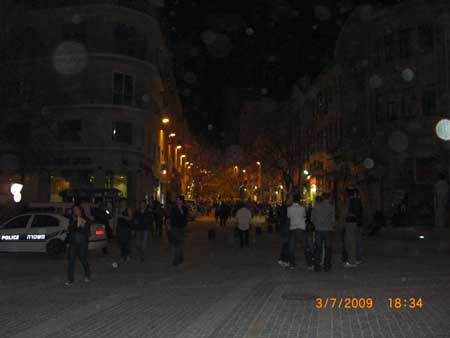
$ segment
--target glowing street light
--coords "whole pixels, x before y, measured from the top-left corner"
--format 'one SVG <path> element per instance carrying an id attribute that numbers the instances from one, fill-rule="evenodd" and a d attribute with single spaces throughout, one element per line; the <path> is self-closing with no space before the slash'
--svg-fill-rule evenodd
<path id="1" fill-rule="evenodd" d="M 176 133 L 170 133 L 169 136 L 169 138 L 174 138 L 176 135 Z"/>
<path id="2" fill-rule="evenodd" d="M 258 161 L 255 163 L 259 166 L 261 166 L 261 162 L 259 161 Z"/>
<path id="3" fill-rule="evenodd" d="M 162 118 L 162 123 L 164 124 L 168 124 L 170 121 L 170 119 L 166 117 L 164 118 Z"/>
<path id="4" fill-rule="evenodd" d="M 309 175 L 309 171 L 305 169 L 303 172 L 305 175 Z"/>

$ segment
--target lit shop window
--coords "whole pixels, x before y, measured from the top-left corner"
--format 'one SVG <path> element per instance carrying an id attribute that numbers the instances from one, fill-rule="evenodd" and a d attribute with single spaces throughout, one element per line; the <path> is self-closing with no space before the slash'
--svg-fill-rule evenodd
<path id="1" fill-rule="evenodd" d="M 70 182 L 65 179 L 66 178 L 55 176 L 51 176 L 50 179 L 50 202 L 62 202 L 63 200 L 61 193 L 63 191 L 70 188 Z"/>
<path id="2" fill-rule="evenodd" d="M 127 197 L 128 185 L 128 177 L 125 175 L 107 175 L 106 177 L 106 181 L 105 188 L 108 189 L 116 189 L 120 191 L 123 197 Z"/>

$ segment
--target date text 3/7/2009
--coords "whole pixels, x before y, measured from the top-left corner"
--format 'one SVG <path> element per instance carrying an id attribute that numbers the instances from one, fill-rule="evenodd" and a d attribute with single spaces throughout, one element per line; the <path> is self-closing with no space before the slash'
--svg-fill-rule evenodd
<path id="1" fill-rule="evenodd" d="M 342 309 L 373 309 L 375 306 L 375 300 L 371 297 L 319 297 L 315 299 L 315 307 L 318 309 L 329 309 L 327 308 L 335 309 L 333 308 Z M 412 297 L 406 298 L 394 297 L 390 297 L 383 300 L 383 304 L 387 306 L 390 309 L 420 309 L 424 306 L 422 298 L 416 298 Z"/>

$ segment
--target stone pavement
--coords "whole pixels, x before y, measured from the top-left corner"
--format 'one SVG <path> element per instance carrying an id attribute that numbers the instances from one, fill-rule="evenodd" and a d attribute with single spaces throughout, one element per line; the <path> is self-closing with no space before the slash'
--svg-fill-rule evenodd
<path id="1" fill-rule="evenodd" d="M 41 255 L 22 255 L 0 254 L 0 337 L 28 338 L 82 338 L 86 337 L 131 338 L 157 337 L 172 338 L 254 338 L 329 337 L 340 338 L 377 337 L 450 338 L 450 254 L 416 250 L 383 251 L 383 239 L 369 241 L 366 260 L 358 269 L 346 270 L 341 266 L 336 253 L 333 271 L 329 273 L 308 271 L 302 267 L 295 271 L 284 270 L 275 265 L 279 247 L 277 235 L 264 233 L 261 237 L 253 237 L 251 248 L 240 250 L 233 239 L 231 230 L 218 229 L 215 242 L 207 239 L 208 221 L 192 223 L 187 245 L 185 266 L 177 269 L 170 265 L 170 250 L 164 240 L 152 240 L 144 264 L 133 261 L 114 269 L 111 265 L 117 256 L 115 248 L 109 256 L 93 253 L 90 258 L 94 280 L 88 284 L 80 282 L 69 288 L 64 287 L 66 260 L 50 260 Z M 423 308 L 388 309 L 388 297 L 405 299 L 422 298 Z M 373 298 L 373 308 L 343 309 L 347 297 L 357 298 L 362 306 L 366 298 Z M 337 297 L 336 308 L 316 309 L 317 297 Z M 342 307 L 338 308 L 340 298 L 344 300 Z"/>

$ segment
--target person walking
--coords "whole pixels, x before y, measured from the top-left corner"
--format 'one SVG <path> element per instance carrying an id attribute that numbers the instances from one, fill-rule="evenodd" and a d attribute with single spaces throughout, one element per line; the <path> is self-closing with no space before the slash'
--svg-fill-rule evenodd
<path id="1" fill-rule="evenodd" d="M 226 227 L 227 221 L 229 217 L 231 212 L 231 208 L 229 207 L 227 203 L 223 202 L 220 208 L 220 226 L 222 227 Z"/>
<path id="2" fill-rule="evenodd" d="M 282 203 L 280 211 L 279 228 L 281 240 L 281 248 L 278 263 L 283 268 L 289 267 L 289 220 L 287 214 L 288 207 L 292 205 L 292 194 L 288 194 L 287 199 Z"/>
<path id="3" fill-rule="evenodd" d="M 311 213 L 311 220 L 315 228 L 315 248 L 314 271 L 321 271 L 321 263 L 323 258 L 324 263 L 323 265 L 324 271 L 330 271 L 332 266 L 332 249 L 333 231 L 335 223 L 335 207 L 330 201 L 330 195 L 327 193 L 323 193 L 320 201 L 316 203 Z"/>
<path id="4" fill-rule="evenodd" d="M 141 263 L 144 262 L 145 250 L 153 222 L 153 216 L 151 211 L 147 205 L 146 200 L 141 201 L 137 210 L 136 211 L 134 219 L 133 229 L 135 233 L 135 244 L 137 253 Z"/>
<path id="5" fill-rule="evenodd" d="M 295 269 L 296 265 L 295 254 L 297 243 L 298 241 L 303 240 L 304 248 L 304 253 L 308 269 L 313 270 L 312 262 L 312 258 L 311 251 L 307 234 L 306 229 L 306 212 L 304 207 L 300 205 L 300 195 L 297 193 L 293 195 L 293 204 L 287 208 L 287 217 L 289 221 L 289 265 L 290 269 Z"/>
<path id="6" fill-rule="evenodd" d="M 171 240 L 171 244 L 173 248 L 173 265 L 178 266 L 183 263 L 184 259 L 183 247 L 185 239 L 186 231 L 188 220 L 188 209 L 184 202 L 184 196 L 180 195 L 181 196 L 177 196 L 175 206 L 172 207 L 170 214 L 170 222 L 169 229 Z"/>
<path id="7" fill-rule="evenodd" d="M 251 224 L 252 216 L 252 214 L 249 208 L 244 204 L 242 204 L 242 206 L 237 210 L 236 215 L 236 219 L 238 226 L 240 242 L 240 248 L 249 247 L 249 232 Z"/>
<path id="8" fill-rule="evenodd" d="M 90 223 L 84 213 L 84 209 L 77 205 L 72 208 L 72 215 L 68 229 L 68 235 L 66 239 L 69 245 L 68 250 L 68 279 L 65 285 L 68 286 L 72 285 L 74 281 L 74 270 L 77 257 L 83 266 L 85 275 L 84 282 L 90 282 L 90 269 L 88 261 L 88 248 L 90 232 Z"/>
<path id="9" fill-rule="evenodd" d="M 361 263 L 362 245 L 361 241 L 362 231 L 362 204 L 356 189 L 350 189 L 347 194 L 347 199 L 344 225 L 345 229 L 344 241 L 345 239 L 345 250 L 347 253 L 347 260 L 344 264 L 344 267 L 349 268 L 357 267 Z"/>
<path id="10" fill-rule="evenodd" d="M 156 199 L 153 203 L 153 208 L 154 228 L 154 237 L 158 238 L 162 238 L 163 229 L 163 225 L 165 214 L 165 212 L 161 203 L 157 200 Z"/>
<path id="11" fill-rule="evenodd" d="M 130 261 L 131 228 L 131 224 L 133 220 L 133 214 L 131 208 L 128 207 L 126 198 L 121 198 L 119 205 L 119 212 L 117 224 L 118 229 L 117 229 L 122 261 L 125 262 Z"/>

